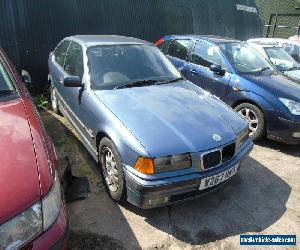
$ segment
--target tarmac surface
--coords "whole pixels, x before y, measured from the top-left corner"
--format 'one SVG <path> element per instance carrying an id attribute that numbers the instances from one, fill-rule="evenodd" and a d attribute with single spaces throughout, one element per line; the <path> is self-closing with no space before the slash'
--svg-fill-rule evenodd
<path id="1" fill-rule="evenodd" d="M 66 163 L 65 157 L 69 156 L 73 171 L 76 176 L 87 176 L 91 185 L 91 192 L 86 199 L 68 203 L 67 207 L 70 224 L 70 249 L 224 249 L 266 249 L 266 247 L 241 247 L 239 243 L 239 234 L 294 234 L 298 236 L 296 247 L 300 248 L 300 182 L 300 146 L 291 146 L 266 140 L 255 146 L 249 157 L 242 165 L 238 174 L 232 178 L 230 182 L 215 192 L 199 198 L 170 206 L 148 210 L 141 210 L 128 203 L 118 204 L 112 201 L 104 189 L 97 163 L 89 155 L 87 151 L 77 138 L 69 123 L 62 117 L 54 114 L 50 111 L 41 111 L 41 117 L 49 134 L 54 142 L 60 162 L 59 175 L 62 176 Z M 268 249 L 290 249 L 287 247 L 268 247 Z"/>

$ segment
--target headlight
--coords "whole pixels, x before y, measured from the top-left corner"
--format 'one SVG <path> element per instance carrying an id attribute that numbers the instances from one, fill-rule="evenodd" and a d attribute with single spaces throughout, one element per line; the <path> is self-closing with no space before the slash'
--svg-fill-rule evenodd
<path id="1" fill-rule="evenodd" d="M 289 110 L 292 114 L 296 115 L 300 115 L 300 103 L 292 100 L 283 98 L 279 98 L 279 99 Z"/>
<path id="2" fill-rule="evenodd" d="M 247 129 L 242 131 L 237 137 L 236 142 L 236 148 L 239 148 L 249 137 L 250 131 L 247 127 Z"/>
<path id="3" fill-rule="evenodd" d="M 191 159 L 190 154 L 178 154 L 180 155 L 175 155 L 167 157 L 163 157 L 155 158 L 154 161 L 154 166 L 155 172 L 160 172 L 173 171 L 181 169 L 183 169 L 191 167 Z"/>
<path id="4" fill-rule="evenodd" d="M 61 188 L 59 179 L 56 171 L 55 170 L 55 175 L 54 184 L 51 191 L 49 192 L 47 196 L 42 199 L 42 203 L 43 223 L 43 229 L 44 231 L 48 229 L 54 222 L 57 218 L 60 212 L 61 204 Z"/>
<path id="5" fill-rule="evenodd" d="M 0 248 L 11 250 L 14 249 L 18 249 L 26 244 L 39 235 L 42 231 L 46 231 L 53 223 L 57 218 L 59 214 L 60 210 L 61 202 L 61 189 L 59 179 L 56 171 L 55 173 L 54 184 L 51 191 L 47 195 L 42 201 L 35 204 L 31 207 L 25 211 L 1 225 L 0 226 Z"/>
<path id="6" fill-rule="evenodd" d="M 10 249 L 8 250 L 14 249 L 18 249 L 23 246 L 29 242 L 42 232 L 42 216 L 41 203 L 39 202 L 34 205 L 22 213 L 6 222 L 0 226 L 0 243 L 1 249 Z"/>
<path id="7" fill-rule="evenodd" d="M 154 158 L 155 159 L 149 158 L 140 157 L 135 164 L 134 168 L 140 172 L 146 174 L 151 174 L 163 172 L 172 171 L 183 169 L 191 167 L 192 163 L 191 161 L 191 157 L 189 153 L 185 153 L 187 154 L 180 154 L 171 156 Z"/>

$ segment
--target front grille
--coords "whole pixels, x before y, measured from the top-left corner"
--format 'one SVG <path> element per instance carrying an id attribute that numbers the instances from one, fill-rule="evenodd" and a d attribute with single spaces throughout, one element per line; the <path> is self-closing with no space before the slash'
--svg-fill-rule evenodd
<path id="1" fill-rule="evenodd" d="M 209 152 L 205 154 L 202 156 L 202 160 L 203 168 L 206 169 L 212 168 L 218 166 L 221 162 L 221 152 L 220 150 L 216 150 L 216 151 Z"/>
<path id="2" fill-rule="evenodd" d="M 224 147 L 222 151 L 222 162 L 224 163 L 230 160 L 234 156 L 235 152 L 235 143 L 231 143 L 233 144 L 230 144 Z"/>
<path id="3" fill-rule="evenodd" d="M 219 150 L 212 151 L 202 154 L 202 168 L 205 170 L 210 169 L 216 167 L 222 163 L 226 163 L 227 162 L 233 158 L 235 154 L 235 150 L 236 148 L 235 143 L 230 143 L 232 144 L 227 145 L 223 148 L 217 149 Z"/>

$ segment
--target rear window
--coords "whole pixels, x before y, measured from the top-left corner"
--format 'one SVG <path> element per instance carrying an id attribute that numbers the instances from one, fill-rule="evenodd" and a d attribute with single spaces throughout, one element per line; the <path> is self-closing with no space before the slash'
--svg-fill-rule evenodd
<path id="1" fill-rule="evenodd" d="M 187 60 L 188 53 L 191 45 L 191 41 L 189 40 L 175 40 L 169 45 L 167 54 L 173 57 L 179 58 L 179 59 L 183 60 Z"/>

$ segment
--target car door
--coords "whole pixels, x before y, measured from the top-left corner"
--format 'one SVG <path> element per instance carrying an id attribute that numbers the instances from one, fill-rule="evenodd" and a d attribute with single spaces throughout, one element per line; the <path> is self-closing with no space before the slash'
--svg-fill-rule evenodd
<path id="1" fill-rule="evenodd" d="M 83 112 L 84 112 L 81 107 L 84 99 L 86 95 L 84 87 L 69 87 L 63 86 L 61 93 L 62 97 L 65 102 L 66 106 L 66 110 L 65 110 L 68 114 L 69 118 L 73 124 L 76 126 L 79 131 L 85 134 L 85 127 L 83 123 L 82 124 Z M 82 79 L 84 70 L 83 63 L 83 50 L 81 45 L 74 41 L 72 41 L 69 46 L 65 60 L 64 67 L 64 77 L 71 76 L 76 76 Z"/>
<path id="2" fill-rule="evenodd" d="M 51 78 L 52 83 L 57 91 L 57 92 L 60 98 L 64 89 L 63 82 L 62 80 L 65 74 L 64 69 L 64 65 L 67 52 L 70 44 L 70 40 L 63 40 L 56 48 L 52 55 L 50 56 L 49 63 L 49 74 Z M 63 107 L 63 105 L 59 97 L 59 102 L 61 107 Z"/>
<path id="3" fill-rule="evenodd" d="M 184 76 L 190 81 L 208 91 L 224 100 L 226 97 L 228 86 L 230 79 L 230 75 L 227 71 L 227 68 L 223 58 L 219 50 L 216 46 L 205 41 L 196 41 L 193 49 L 188 59 L 189 61 L 185 67 L 185 72 Z M 226 70 L 226 73 L 221 75 L 213 72 L 209 69 L 212 64 L 219 65 Z"/>
<path id="4" fill-rule="evenodd" d="M 187 60 L 192 43 L 192 41 L 187 39 L 186 40 L 182 39 L 177 39 L 179 40 L 174 40 L 171 42 L 166 50 L 166 55 L 168 58 L 177 69 L 182 72 L 183 76 L 185 72 L 186 71 L 184 71 Z"/>

